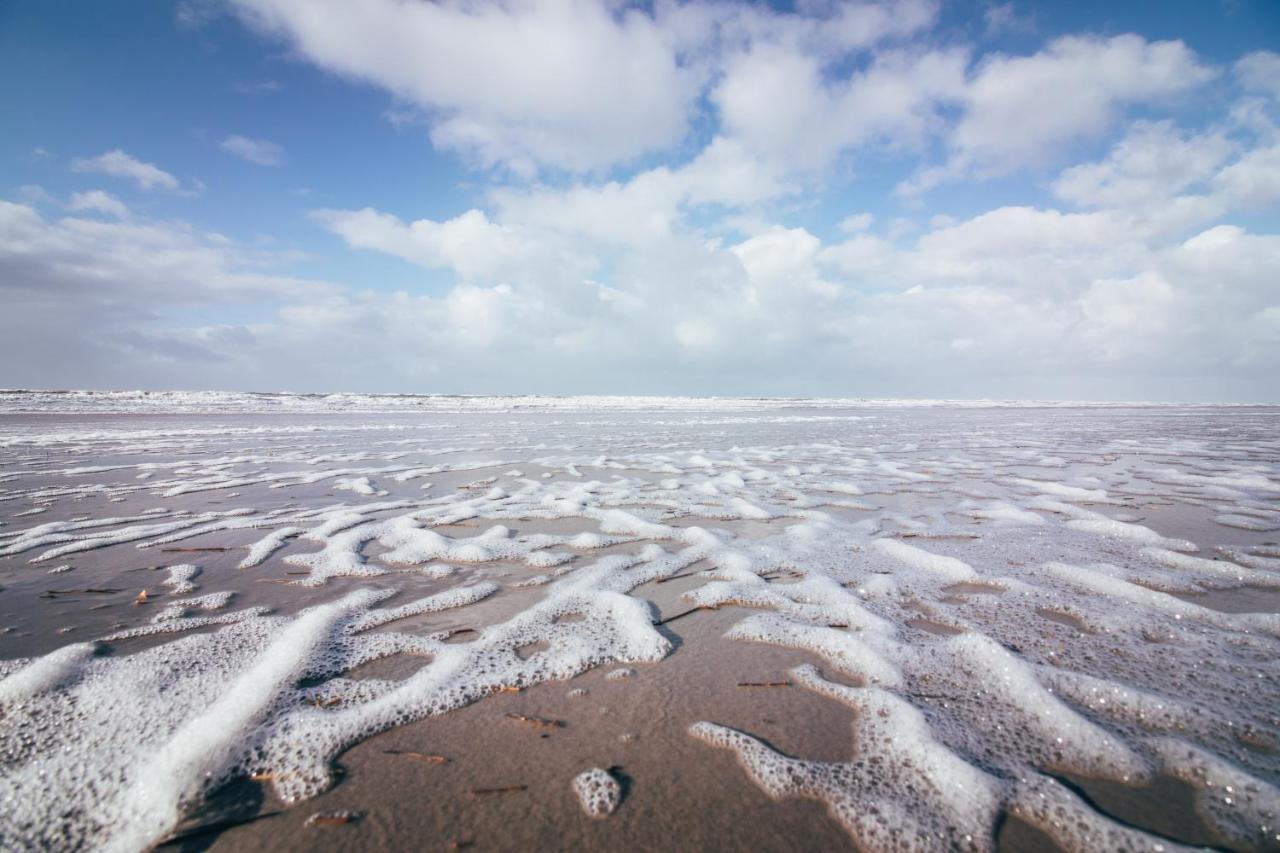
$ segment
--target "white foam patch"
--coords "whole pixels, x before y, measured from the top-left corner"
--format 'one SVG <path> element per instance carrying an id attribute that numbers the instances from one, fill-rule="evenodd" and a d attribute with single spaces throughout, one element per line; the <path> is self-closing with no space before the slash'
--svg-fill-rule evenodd
<path id="1" fill-rule="evenodd" d="M 238 568 L 245 569 L 256 567 L 264 562 L 290 539 L 297 536 L 303 532 L 301 528 L 290 526 L 284 526 L 273 531 L 256 542 L 249 546 L 249 554 L 239 563 Z"/>
<path id="2" fill-rule="evenodd" d="M 388 594 L 361 590 L 290 618 L 256 616 L 214 633 L 193 636 L 126 657 L 92 657 L 92 646 L 73 646 L 36 661 L 2 682 L 9 695 L 25 697 L 17 706 L 6 704 L 6 726 L 0 729 L 0 750 L 12 760 L 5 774 L 0 774 L 0 799 L 14 805 L 0 823 L 0 847 L 11 848 L 18 841 L 50 847 L 87 846 L 107 850 L 139 850 L 162 838 L 203 795 L 221 782 L 245 771 L 270 743 L 280 743 L 280 757 L 292 754 L 290 729 L 317 709 L 296 686 L 300 678 L 324 676 L 403 648 L 435 648 L 440 643 L 407 635 L 371 634 L 359 643 L 360 632 L 406 616 L 466 604 L 492 593 L 492 586 L 457 589 L 391 610 L 370 609 Z M 55 727 L 58 736 L 33 739 L 23 733 L 38 720 Z M 50 822 L 47 811 L 56 804 L 62 819 Z"/>
<path id="3" fill-rule="evenodd" d="M 350 491 L 356 494 L 367 496 L 384 495 L 388 493 L 378 489 L 366 475 L 362 477 L 340 478 L 336 479 L 332 487 L 336 491 Z"/>
<path id="4" fill-rule="evenodd" d="M 929 667 L 933 682 L 954 682 L 955 696 L 964 696 L 966 683 L 981 692 L 981 706 L 974 709 L 968 721 L 1009 757 L 1017 757 L 1032 767 L 1066 767 L 1083 775 L 1104 776 L 1130 782 L 1145 779 L 1150 769 L 1145 761 L 1121 740 L 1071 709 L 1041 684 L 1032 668 L 992 639 L 977 633 L 965 633 L 923 650 L 917 665 Z"/>
<path id="5" fill-rule="evenodd" d="M 747 734 L 707 722 L 694 723 L 689 734 L 711 745 L 733 750 L 753 780 L 772 798 L 805 797 L 820 800 L 862 849 L 887 850 L 988 849 L 1000 802 L 1000 783 L 935 741 L 922 714 L 906 702 L 879 688 L 847 688 L 824 681 L 812 668 L 803 667 L 791 673 L 798 682 L 849 705 L 857 711 L 851 740 L 859 745 L 859 760 L 841 764 L 786 758 Z"/>
<path id="6" fill-rule="evenodd" d="M 992 521 L 1016 524 L 1030 524 L 1037 525 L 1045 523 L 1045 519 L 1036 513 L 1003 501 L 993 501 L 983 506 L 971 508 L 964 510 L 964 514 L 975 518 Z"/>
<path id="7" fill-rule="evenodd" d="M 1117 682 L 1054 668 L 1043 668 L 1038 676 L 1047 681 L 1049 688 L 1075 705 L 1088 711 L 1096 717 L 1129 724 L 1149 732 L 1173 732 L 1186 729 L 1197 717 L 1197 709 L 1167 697 L 1155 695 Z"/>
<path id="8" fill-rule="evenodd" d="M 162 583 L 170 588 L 174 594 L 184 595 L 194 591 L 197 587 L 193 580 L 202 572 L 197 566 L 189 564 L 180 564 L 168 568 L 168 576 Z"/>
<path id="9" fill-rule="evenodd" d="M 621 803 L 622 791 L 620 784 L 608 771 L 600 768 L 592 768 L 574 777 L 572 787 L 585 813 L 592 818 L 602 818 L 613 814 Z"/>
<path id="10" fill-rule="evenodd" d="M 63 647 L 32 661 L 0 681 L 0 708 L 8 708 L 30 697 L 56 688 L 77 675 L 83 664 L 95 654 L 95 646 L 90 643 L 82 643 Z"/>
<path id="11" fill-rule="evenodd" d="M 1261 631 L 1280 638 L 1280 614 L 1264 613 L 1224 614 L 1147 587 L 1134 584 L 1115 576 L 1114 568 L 1103 565 L 1085 567 L 1056 563 L 1049 563 L 1041 567 L 1041 571 L 1068 583 L 1169 616 L 1176 620 L 1186 619 L 1246 631 Z"/>
<path id="12" fill-rule="evenodd" d="M 1231 513 L 1222 513 L 1214 516 L 1214 521 L 1219 524 L 1230 527 L 1246 530 L 1265 532 L 1280 530 L 1280 523 L 1275 516 L 1260 517 Z"/>
<path id="13" fill-rule="evenodd" d="M 228 591 L 221 591 L 194 598 L 184 599 L 168 602 L 153 618 L 153 622 L 164 622 L 182 618 L 194 611 L 213 611 L 221 609 L 229 604 L 235 593 Z"/>
<path id="14" fill-rule="evenodd" d="M 1147 547 L 1141 553 L 1162 565 L 1185 572 L 1193 576 L 1196 581 L 1208 585 L 1217 585 L 1223 581 L 1268 588 L 1280 588 L 1280 575 L 1265 571 L 1243 567 L 1232 562 L 1206 559 L 1164 549 Z"/>
<path id="15" fill-rule="evenodd" d="M 1014 792 L 1009 805 L 1009 812 L 1048 835 L 1061 849 L 1074 851 L 1115 850 L 1151 851 L 1155 853 L 1171 853 L 1193 849 L 1122 825 L 1104 817 L 1057 781 L 1047 776 L 1029 776 Z"/>
<path id="16" fill-rule="evenodd" d="M 1036 480 L 1021 478 L 1009 478 L 1010 483 L 1052 496 L 1073 500 L 1092 503 L 1115 503 L 1104 490 L 1081 488 L 1054 481 Z"/>
<path id="17" fill-rule="evenodd" d="M 760 614 L 748 618 L 732 628 L 726 636 L 731 639 L 765 643 L 814 652 L 830 662 L 846 674 L 860 679 L 867 683 L 898 687 L 903 680 L 896 667 L 855 636 L 842 630 L 816 626 L 800 625 L 789 620 L 766 614 Z"/>
<path id="18" fill-rule="evenodd" d="M 1142 525 L 1109 519 L 1077 519 L 1067 522 L 1068 526 L 1074 529 L 1106 536 L 1131 540 L 1145 544 L 1157 545 L 1174 551 L 1195 552 L 1199 550 L 1195 544 L 1185 540 L 1167 539 L 1151 529 Z"/>
<path id="19" fill-rule="evenodd" d="M 1175 738 L 1157 738 L 1147 743 L 1165 763 L 1167 771 L 1198 788 L 1197 809 L 1223 836 L 1243 845 L 1262 850 L 1280 845 L 1280 789 L 1247 773 L 1233 764 L 1198 747 Z"/>
<path id="20" fill-rule="evenodd" d="M 970 565 L 959 559 L 937 554 L 896 539 L 880 538 L 873 541 L 873 547 L 881 553 L 891 557 L 906 565 L 929 573 L 949 582 L 961 582 L 974 578 L 975 572 Z"/>

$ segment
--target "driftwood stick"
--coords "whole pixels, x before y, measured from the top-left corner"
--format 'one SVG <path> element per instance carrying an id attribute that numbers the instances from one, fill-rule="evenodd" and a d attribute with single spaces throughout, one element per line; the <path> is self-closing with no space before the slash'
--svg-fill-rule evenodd
<path id="1" fill-rule="evenodd" d="M 426 754 L 414 751 L 389 749 L 390 750 L 384 750 L 384 754 L 393 755 L 401 755 L 419 760 L 427 763 L 436 764 L 444 764 L 449 762 L 449 758 L 438 755 Z"/>
<path id="2" fill-rule="evenodd" d="M 524 791 L 528 789 L 528 785 L 514 785 L 498 787 L 480 788 L 472 789 L 471 794 L 480 796 L 494 794 L 506 793 Z"/>
<path id="3" fill-rule="evenodd" d="M 542 728 L 563 728 L 566 724 L 560 720 L 554 720 L 535 717 L 514 713 L 508 713 L 504 716 L 509 719 Z"/>
<path id="4" fill-rule="evenodd" d="M 699 611 L 706 610 L 712 610 L 717 608 L 711 608 L 700 606 L 690 609 L 666 618 L 657 621 L 653 623 L 655 626 L 667 624 Z"/>

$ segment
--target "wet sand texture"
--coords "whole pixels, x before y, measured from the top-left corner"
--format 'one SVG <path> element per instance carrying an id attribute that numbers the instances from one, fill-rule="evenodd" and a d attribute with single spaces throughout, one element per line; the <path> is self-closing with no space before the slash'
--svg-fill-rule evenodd
<path id="1" fill-rule="evenodd" d="M 1275 409 L 701 407 L 351 414 L 0 414 L 0 849 L 320 849 L 1031 850 L 1280 849 L 1280 806 L 1280 440 Z"/>

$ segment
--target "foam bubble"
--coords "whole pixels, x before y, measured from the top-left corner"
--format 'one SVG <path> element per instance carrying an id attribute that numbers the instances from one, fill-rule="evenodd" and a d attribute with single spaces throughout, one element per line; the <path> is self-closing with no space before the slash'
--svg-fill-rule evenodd
<path id="1" fill-rule="evenodd" d="M 962 560 L 934 553 L 896 539 L 882 538 L 874 541 L 873 546 L 881 553 L 891 557 L 913 568 L 922 570 L 947 581 L 958 582 L 972 579 L 975 575 L 973 568 Z"/>
<path id="2" fill-rule="evenodd" d="M 602 818 L 611 815 L 621 803 L 622 791 L 620 784 L 608 771 L 600 768 L 591 768 L 573 778 L 572 787 L 585 813 L 592 818 Z"/>

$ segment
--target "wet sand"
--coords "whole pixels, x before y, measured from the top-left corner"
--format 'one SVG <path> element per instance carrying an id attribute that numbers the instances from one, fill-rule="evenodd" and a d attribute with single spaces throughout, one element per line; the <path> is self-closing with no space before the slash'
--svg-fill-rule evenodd
<path id="1" fill-rule="evenodd" d="M 300 614 L 357 588 L 394 591 L 387 607 L 471 584 L 495 583 L 497 594 L 460 608 L 401 618 L 371 632 L 426 637 L 453 630 L 449 644 L 471 642 L 548 599 L 557 584 L 520 585 L 562 569 L 567 578 L 609 555 L 631 555 L 669 539 L 638 535 L 595 548 L 548 547 L 573 557 L 564 566 L 541 569 L 516 558 L 441 559 L 454 573 L 432 578 L 418 566 L 389 565 L 380 558 L 390 550 L 380 539 L 359 545 L 363 563 L 387 569 L 386 575 L 330 578 L 323 586 L 298 586 L 309 570 L 284 559 L 318 547 L 302 538 L 250 569 L 236 568 L 253 543 L 284 523 L 291 512 L 374 502 L 420 502 L 408 508 L 374 511 L 356 524 L 396 517 L 439 497 L 441 511 L 500 485 L 510 492 L 523 480 L 542 487 L 627 477 L 637 490 L 677 475 L 689 489 L 686 506 L 640 498 L 614 505 L 675 529 L 704 528 L 745 549 L 786 535 L 801 516 L 737 517 L 729 499 L 694 487 L 725 470 L 751 475 L 739 447 L 771 446 L 779 470 L 792 479 L 768 494 L 775 508 L 795 502 L 851 528 L 971 564 L 978 575 L 957 583 L 922 583 L 910 568 L 882 569 L 866 549 L 873 539 L 832 539 L 835 556 L 807 545 L 810 563 L 853 591 L 901 571 L 901 586 L 882 599 L 862 599 L 892 622 L 907 650 L 978 630 L 1041 671 L 1056 661 L 1073 672 L 1133 681 L 1211 709 L 1205 686 L 1122 659 L 1132 639 L 1067 599 L 1025 597 L 1016 583 L 1042 583 L 1033 568 L 1057 560 L 1083 566 L 1106 560 L 1140 589 L 1167 590 L 1172 597 L 1231 617 L 1280 613 L 1280 588 L 1182 579 L 1170 588 L 1169 571 L 1153 569 L 1141 550 L 1147 543 L 1086 536 L 1038 504 L 1035 488 L 1008 485 L 1017 478 L 1107 491 L 1106 501 L 1055 497 L 1094 517 L 1143 526 L 1169 542 L 1184 540 L 1205 560 L 1243 549 L 1262 561 L 1280 545 L 1280 532 L 1239 529 L 1213 519 L 1242 500 L 1199 485 L 1168 485 L 1143 473 L 1191 459 L 1191 477 L 1205 470 L 1221 472 L 1208 453 L 1093 453 L 1080 434 L 1060 428 L 1022 447 L 995 442 L 1031 415 L 998 413 L 946 448 L 900 442 L 899 425 L 763 425 L 748 420 L 711 438 L 696 427 L 647 427 L 643 419 L 565 424 L 560 418 L 465 418 L 426 425 L 413 418 L 309 417 L 333 432 L 288 432 L 299 420 L 223 417 L 0 417 L 0 437 L 67 435 L 4 447 L 0 547 L 40 524 L 144 515 L 178 518 L 245 507 L 256 517 L 281 513 L 260 528 L 216 531 L 141 549 L 148 537 L 31 563 L 39 549 L 0 557 L 0 660 L 28 659 L 148 623 L 175 594 L 162 584 L 172 564 L 196 564 L 198 594 L 233 591 L 227 611 L 266 607 L 281 617 Z M 871 682 L 835 665 L 827 654 L 725 636 L 753 613 L 790 611 L 731 603 L 697 611 L 686 596 L 725 579 L 707 559 L 676 571 L 674 580 L 642 583 L 628 593 L 646 604 L 670 650 L 659 662 L 605 662 L 569 678 L 493 695 L 362 739 L 336 756 L 337 784 L 297 804 L 282 803 L 267 780 L 241 775 L 209 792 L 172 829 L 168 849 L 842 849 L 860 846 L 826 805 L 815 798 L 770 798 L 729 749 L 711 749 L 688 734 L 702 720 L 746 731 L 783 756 L 848 764 L 866 753 L 854 734 L 857 711 L 795 682 L 794 668 L 813 665 L 833 683 L 865 688 Z M 1205 820 L 1195 787 L 1161 770 L 1137 785 L 1078 773 L 1078 763 L 1037 766 L 1098 814 L 1159 839 L 1220 848 L 1250 847 Z M 508 528 L 507 539 L 600 533 L 598 519 L 505 514 L 503 497 L 473 517 L 424 525 L 453 541 L 475 537 L 496 523 Z M 1268 785 L 1276 783 L 1276 716 L 1264 712 L 1267 695 L 1241 710 L 1250 772 Z M 1230 475 L 1276 483 L 1280 446 L 1268 419 L 1252 425 Z M 820 475 L 858 484 L 860 495 L 814 489 L 805 465 L 832 466 L 822 445 L 878 448 L 869 458 L 879 467 Z M 569 783 L 591 766 L 608 769 L 624 790 L 614 815 L 594 820 L 585 814 Z M 1063 849 L 1060 840 L 1005 811 L 991 833 L 998 850 Z M 401 683 L 433 664 L 430 656 L 397 654 L 358 665 L 344 678 Z M 1022 512 L 1035 511 L 1048 521 L 1016 530 L 1003 520 L 965 515 L 984 500 L 1017 501 Z M 899 689 L 939 731 L 948 731 L 949 703 L 966 697 L 925 694 L 913 680 Z M 366 477 L 384 494 L 364 495 L 334 487 L 341 477 L 306 483 L 295 472 L 380 468 Z M 106 642 L 98 656 L 118 659 L 220 626 Z M 802 562 L 760 571 L 764 586 L 774 591 L 803 580 L 817 570 Z M 1251 634 L 1240 661 L 1269 660 L 1262 671 L 1280 683 L 1265 635 Z M 716 462 L 704 471 L 698 460 L 676 474 L 627 455 L 686 459 L 709 452 Z M 1280 514 L 1280 489 L 1248 491 L 1248 507 Z M 1133 741 L 1133 728 L 1074 704 L 1092 722 Z M 242 479 L 249 483 L 169 494 L 176 486 Z M 1105 415 L 1108 439 L 1123 441 L 1133 427 Z M 1005 773 L 976 750 L 965 757 L 983 770 Z M 414 466 L 458 468 L 397 480 Z M 349 813 L 355 818 L 308 825 L 313 815 Z M 724 501 L 724 518 L 698 510 L 707 500 Z M 919 437 L 933 434 L 934 424 L 908 416 Z M 1143 412 L 1144 430 L 1174 429 Z M 830 621 L 818 626 L 862 636 L 858 628 Z M 524 659 L 546 652 L 536 643 L 515 650 Z M 722 482 L 722 495 L 756 495 Z M 268 422 L 279 434 L 242 433 Z M 1058 462 L 1019 458 L 1023 450 Z M 588 464 L 603 453 L 614 465 Z"/>

